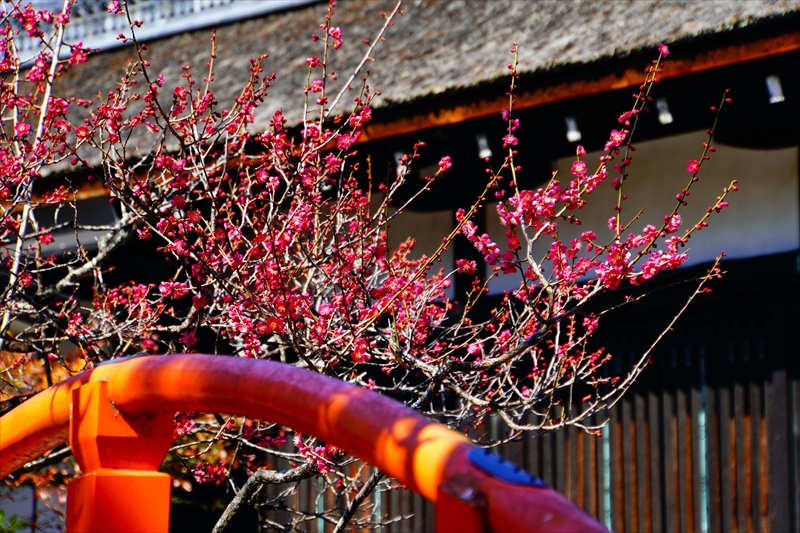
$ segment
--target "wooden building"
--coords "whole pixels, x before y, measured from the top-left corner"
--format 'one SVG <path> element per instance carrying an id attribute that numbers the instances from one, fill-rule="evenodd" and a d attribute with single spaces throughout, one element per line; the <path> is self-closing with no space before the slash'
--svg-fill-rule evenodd
<path id="1" fill-rule="evenodd" d="M 683 185 L 687 160 L 698 158 L 706 129 L 715 118 L 709 110 L 729 87 L 735 103 L 722 116 L 714 154 L 684 219 L 700 214 L 731 179 L 739 179 L 740 189 L 727 210 L 693 238 L 690 265 L 666 277 L 673 279 L 699 272 L 722 250 L 726 251 L 725 278 L 713 285 L 714 293 L 698 300 L 659 346 L 652 366 L 609 417 L 601 438 L 570 429 L 511 445 L 503 452 L 564 493 L 616 531 L 643 531 L 800 532 L 800 354 L 794 341 L 800 317 L 800 1 L 723 0 L 712 2 L 645 0 L 608 1 L 408 0 L 374 55 L 369 85 L 383 94 L 358 148 L 392 173 L 398 154 L 420 139 L 428 143 L 419 165 L 421 175 L 443 155 L 451 156 L 454 168 L 392 228 L 419 238 L 418 251 L 431 250 L 454 225 L 454 209 L 472 202 L 484 185 L 484 157 L 500 157 L 510 44 L 519 42 L 520 77 L 517 102 L 523 184 L 534 187 L 556 170 L 566 171 L 577 144 L 600 150 L 662 41 L 672 49 L 660 82 L 655 89 L 654 111 L 640 122 L 629 205 L 646 208 L 645 218 L 662 215 Z M 223 105 L 232 101 L 247 75 L 248 57 L 270 53 L 265 67 L 278 75 L 253 127 L 264 128 L 277 107 L 293 122 L 299 121 L 307 58 L 321 48 L 309 38 L 326 13 L 324 3 L 283 2 L 254 14 L 241 7 L 255 3 L 227 0 L 208 3 L 208 10 L 174 32 L 166 25 L 147 39 L 149 60 L 173 84 L 186 64 L 202 73 L 208 57 L 209 26 L 217 25 L 216 96 Z M 680 290 L 669 290 L 604 325 L 603 343 L 616 354 L 619 372 L 650 343 L 680 305 Z M 347 40 L 331 60 L 342 81 L 366 51 L 360 40 L 372 38 L 395 3 L 389 0 L 343 0 L 335 14 Z M 107 91 L 123 69 L 132 49 L 117 45 L 94 56 L 86 70 L 76 69 L 60 80 L 56 90 L 94 94 Z M 412 495 L 396 492 L 380 501 L 384 513 L 418 515 L 388 528 L 392 531 L 430 531 L 432 512 Z M 584 217 L 586 227 L 605 227 L 613 201 L 598 197 Z M 483 225 L 491 235 L 501 231 L 488 205 Z M 466 243 L 457 245 L 445 262 L 471 254 Z M 131 4 L 144 12 L 163 3 L 140 1 Z M 152 21 L 182 15 L 152 11 Z M 109 42 L 88 31 L 84 43 Z M 497 295 L 506 288 L 501 279 L 490 287 Z M 217 18 L 236 7 L 241 15 Z"/>

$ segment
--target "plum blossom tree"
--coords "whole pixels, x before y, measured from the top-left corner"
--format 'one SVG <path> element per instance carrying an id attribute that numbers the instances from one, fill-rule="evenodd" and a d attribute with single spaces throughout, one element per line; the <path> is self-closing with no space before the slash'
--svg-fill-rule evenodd
<path id="1" fill-rule="evenodd" d="M 517 81 L 517 43 L 510 48 L 508 105 L 501 113 L 507 127 L 502 164 L 488 167 L 485 189 L 474 203 L 457 210 L 455 227 L 432 255 L 412 259 L 413 239 L 391 249 L 386 228 L 442 173 L 454 171 L 447 154 L 409 202 L 395 200 L 425 145 L 419 141 L 400 159 L 398 175 L 379 179 L 357 151 L 363 125 L 369 122 L 378 93 L 371 89 L 364 65 L 401 8 L 399 1 L 340 93 L 330 92 L 328 62 L 346 38 L 335 24 L 333 2 L 313 39 L 320 45 L 320 56 L 309 57 L 302 120 L 295 125 L 276 109 L 265 132 L 250 129 L 257 109 L 269 105 L 267 90 L 275 76 L 263 73 L 263 56 L 250 60 L 248 81 L 234 102 L 218 102 L 214 95 L 215 41 L 212 32 L 208 71 L 202 81 L 185 69 L 182 85 L 168 86 L 135 34 L 142 22 L 131 19 L 123 2 L 110 2 L 109 13 L 128 18 L 130 31 L 119 37 L 134 45 L 138 59 L 128 66 L 115 89 L 93 103 L 84 95 L 59 94 L 58 75 L 90 58 L 82 44 L 63 41 L 71 3 L 67 0 L 58 14 L 15 2 L 2 14 L 0 109 L 3 119 L 0 142 L 0 256 L 3 279 L 0 319 L 3 395 L 11 401 L 105 360 L 141 353 L 165 354 L 224 346 L 225 355 L 278 360 L 388 394 L 489 446 L 568 426 L 598 432 L 593 415 L 614 405 L 648 364 L 653 345 L 620 377 L 606 367 L 612 355 L 590 342 L 607 310 L 590 305 L 598 296 L 626 285 L 637 286 L 685 263 L 688 238 L 726 205 L 735 181 L 726 186 L 703 218 L 686 227 L 680 213 L 704 163 L 713 152 L 711 127 L 697 160 L 689 162 L 687 182 L 660 226 L 637 227 L 638 214 L 622 214 L 636 125 L 652 100 L 650 95 L 669 50 L 662 44 L 628 110 L 610 133 L 599 161 L 586 160 L 586 149 L 578 147 L 570 176 L 551 176 L 536 190 L 520 188 L 514 98 Z M 201 482 L 229 482 L 237 493 L 216 529 L 222 530 L 262 483 L 288 483 L 291 488 L 263 506 L 286 511 L 284 502 L 299 480 L 317 477 L 320 493 L 335 493 L 337 504 L 320 512 L 289 511 L 286 528 L 322 518 L 337 527 L 378 523 L 382 517 L 356 513 L 372 491 L 393 486 L 337 449 L 264 421 L 189 413 L 176 414 L 175 447 L 166 465 L 177 477 L 190 476 Z M 50 226 L 37 216 L 45 209 L 75 213 L 79 189 L 68 179 L 54 179 L 58 173 L 100 181 L 120 208 L 119 221 L 103 227 L 80 224 L 77 216 Z M 159 283 L 105 281 L 115 253 L 129 241 L 149 241 L 164 258 Z M 580 224 L 581 211 L 598 187 L 614 187 L 619 197 L 608 223 L 614 237 L 605 243 L 589 228 L 569 243 L 559 238 L 559 227 Z M 492 196 L 499 202 L 496 213 L 505 229 L 505 242 L 495 242 L 475 224 L 476 211 Z M 486 264 L 458 258 L 454 272 L 437 268 L 437 262 L 456 239 L 468 239 Z M 497 276 L 514 276 L 519 285 L 499 298 L 487 316 L 474 311 L 487 296 L 488 280 Z M 67 229 L 78 241 L 74 254 L 45 255 L 42 248 Z M 20 32 L 41 41 L 41 51 L 27 62 L 15 47 Z M 491 415 L 500 417 L 509 431 L 498 439 L 475 430 Z M 472 278 L 471 289 L 451 300 L 446 291 L 457 274 Z M 94 251 L 79 240 L 82 229 L 105 232 Z M 686 305 L 720 272 L 716 262 L 698 282 Z M 147 138 L 153 148 L 145 153 L 130 149 L 132 139 Z M 278 473 L 268 467 L 285 458 L 293 468 Z M 7 482 L 20 483 L 41 470 L 28 469 Z M 547 245 L 545 257 L 537 256 L 537 242 Z M 726 93 L 715 112 L 731 101 Z"/>

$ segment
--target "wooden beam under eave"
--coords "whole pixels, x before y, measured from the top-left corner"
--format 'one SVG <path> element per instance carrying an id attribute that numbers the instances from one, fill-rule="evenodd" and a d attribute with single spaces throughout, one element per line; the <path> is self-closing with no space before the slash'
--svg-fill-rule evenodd
<path id="1" fill-rule="evenodd" d="M 690 58 L 674 58 L 668 60 L 661 75 L 662 79 L 672 78 L 800 50 L 800 31 L 789 33 L 748 42 L 705 50 Z M 377 121 L 364 125 L 359 143 L 367 142 L 420 131 L 426 129 L 455 124 L 469 120 L 488 117 L 499 113 L 508 103 L 508 96 L 499 96 L 494 98 L 476 100 L 471 102 L 420 114 L 407 113 L 404 117 L 385 121 Z M 630 68 L 623 71 L 588 80 L 574 80 L 541 87 L 532 91 L 519 90 L 516 94 L 516 110 L 525 109 L 569 99 L 632 87 L 638 87 L 643 81 L 643 70 Z M 413 104 L 403 106 L 413 109 Z"/>

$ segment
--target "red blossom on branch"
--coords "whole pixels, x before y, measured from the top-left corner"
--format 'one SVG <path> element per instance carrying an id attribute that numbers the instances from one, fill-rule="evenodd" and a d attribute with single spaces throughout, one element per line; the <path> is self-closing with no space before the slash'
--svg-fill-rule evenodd
<path id="1" fill-rule="evenodd" d="M 622 218 L 623 190 L 633 156 L 632 138 L 661 64 L 651 66 L 632 107 L 620 115 L 621 130 L 611 129 L 600 164 L 589 162 L 581 145 L 568 175 L 546 176 L 540 187 L 524 187 L 516 160 L 520 122 L 514 115 L 517 51 L 514 44 L 507 105 L 502 112 L 502 162 L 488 169 L 482 193 L 455 212 L 455 228 L 442 234 L 441 246 L 427 255 L 417 255 L 413 238 L 392 246 L 392 221 L 415 206 L 404 198 L 427 193 L 439 180 L 412 180 L 410 170 L 427 148 L 422 141 L 408 147 L 387 180 L 357 155 L 366 125 L 372 120 L 375 94 L 364 77 L 347 109 L 329 88 L 328 54 L 344 45 L 341 27 L 333 26 L 334 4 L 330 3 L 319 33 L 320 56 L 306 58 L 308 84 L 297 92 L 307 112 L 290 120 L 267 98 L 274 75 L 263 74 L 263 57 L 251 59 L 246 82 L 234 102 L 219 102 L 214 94 L 215 38 L 213 33 L 206 82 L 198 83 L 187 68 L 180 83 L 168 82 L 144 57 L 136 33 L 140 22 L 130 20 L 130 33 L 138 59 L 126 70 L 115 90 L 94 101 L 51 94 L 58 71 L 92 60 L 80 43 L 69 44 L 71 55 L 59 65 L 48 51 L 37 55 L 26 72 L 6 56 L 1 60 L 36 89 L 22 94 L 5 78 L 0 105 L 14 119 L 0 148 L 0 198 L 23 208 L 5 210 L 0 219 L 9 278 L 2 302 L 2 329 L 15 321 L 39 320 L 14 339 L 72 372 L 127 354 L 208 350 L 236 356 L 285 361 L 402 398 L 421 411 L 469 433 L 495 412 L 509 429 L 492 444 L 571 425 L 595 432 L 592 417 L 616 402 L 646 365 L 646 356 L 618 378 L 606 378 L 611 354 L 589 344 L 602 324 L 602 314 L 587 314 L 587 303 L 621 287 L 637 286 L 686 262 L 682 249 L 693 231 L 704 228 L 710 215 L 726 207 L 732 182 L 698 222 L 681 231 L 681 209 L 710 146 L 686 168 L 693 176 L 659 226 L 636 227 Z M 226 420 L 185 413 L 176 417 L 175 438 L 199 440 L 175 448 L 183 470 L 199 482 L 222 482 L 233 468 L 259 469 L 257 461 L 239 454 L 230 458 L 226 443 L 293 461 L 306 477 L 336 473 L 328 487 L 341 493 L 357 486 L 341 451 L 295 434 L 291 451 L 277 451 L 286 441 L 286 428 L 230 417 Z M 94 232 L 104 232 L 93 250 L 77 240 L 70 253 L 46 258 L 45 248 L 69 234 L 82 238 L 78 216 L 46 227 L 34 223 L 40 203 L 65 212 L 78 208 L 78 189 L 61 184 L 34 198 L 43 170 L 58 172 L 67 161 L 83 172 L 87 182 L 103 184 L 122 216 Z M 614 237 L 603 243 L 590 227 L 571 242 L 559 238 L 559 227 L 582 224 L 580 213 L 598 187 L 613 187 L 619 199 L 607 223 Z M 114 255 L 129 241 L 151 248 L 158 268 L 121 282 L 112 275 Z M 29 7 L 15 9 L 12 17 L 29 35 L 37 36 L 46 17 L 66 24 L 68 12 L 53 17 Z M 478 214 L 491 193 L 499 200 L 495 211 L 505 235 L 496 240 L 477 225 Z M 502 275 L 513 284 L 485 316 L 472 311 L 487 300 L 487 282 Z M 593 389 L 576 412 L 566 415 L 557 400 L 582 388 Z M 460 257 L 445 268 L 442 261 L 459 239 L 470 244 L 472 258 Z M 434 154 L 439 174 L 458 171 L 449 155 Z M 266 131 L 251 131 L 256 115 L 267 111 L 272 118 Z M 70 364 L 58 348 L 67 344 L 75 347 Z M 454 296 L 453 280 L 468 281 Z M 124 10 L 117 1 L 109 3 L 109 12 Z M 617 171 L 611 183 L 605 181 L 611 168 Z"/>

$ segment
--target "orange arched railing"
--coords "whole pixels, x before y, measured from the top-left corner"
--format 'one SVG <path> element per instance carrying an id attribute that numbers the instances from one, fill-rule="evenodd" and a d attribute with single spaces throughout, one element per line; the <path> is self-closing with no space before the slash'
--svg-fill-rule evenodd
<path id="1" fill-rule="evenodd" d="M 269 420 L 318 437 L 376 466 L 437 505 L 437 531 L 556 532 L 590 532 L 607 530 L 564 497 L 510 464 L 470 443 L 464 436 L 430 420 L 391 399 L 332 378 L 284 364 L 258 360 L 191 354 L 135 357 L 106 363 L 47 389 L 0 417 L 0 479 L 68 439 L 83 474 L 68 485 L 67 532 L 165 532 L 168 528 L 170 478 L 157 470 L 172 442 L 172 415 L 177 411 L 218 412 Z"/>

